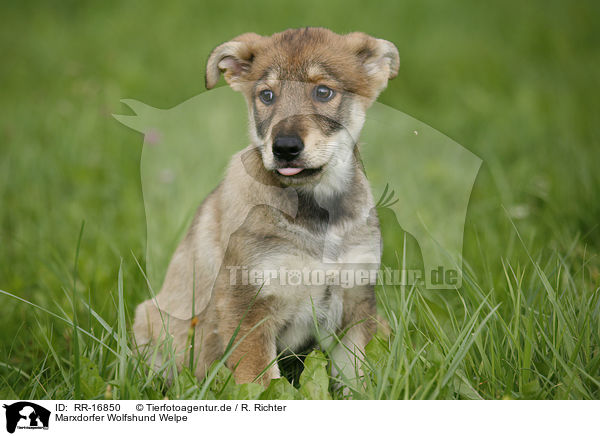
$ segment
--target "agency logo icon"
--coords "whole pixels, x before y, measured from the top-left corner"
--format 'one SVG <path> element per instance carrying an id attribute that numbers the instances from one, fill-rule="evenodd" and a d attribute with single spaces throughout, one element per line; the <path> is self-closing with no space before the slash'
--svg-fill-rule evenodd
<path id="1" fill-rule="evenodd" d="M 16 429 L 43 429 L 47 430 L 49 426 L 49 421 L 51 412 L 43 407 L 31 402 L 22 401 L 7 405 L 2 405 L 6 410 L 6 429 L 8 433 L 14 433 Z"/>

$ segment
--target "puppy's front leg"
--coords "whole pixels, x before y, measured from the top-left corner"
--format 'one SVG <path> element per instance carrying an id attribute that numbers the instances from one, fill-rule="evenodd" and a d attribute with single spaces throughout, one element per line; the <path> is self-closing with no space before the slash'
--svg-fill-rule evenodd
<path id="1" fill-rule="evenodd" d="M 224 327 L 230 332 L 226 337 L 230 340 L 239 324 L 240 328 L 233 343 L 234 349 L 227 361 L 228 367 L 233 370 L 236 383 L 258 382 L 268 386 L 271 379 L 281 377 L 276 360 L 276 338 L 274 321 L 269 313 L 267 301 L 262 300 L 255 303 L 244 316 L 242 315 L 236 325 L 230 324 Z"/>
<path id="2" fill-rule="evenodd" d="M 376 330 L 376 323 L 375 319 L 376 311 L 374 295 L 372 290 L 367 291 L 360 289 L 351 289 L 346 291 L 344 298 L 343 316 L 341 332 L 343 336 L 340 342 L 334 348 L 331 354 L 333 363 L 332 370 L 333 375 L 341 375 L 345 382 L 352 382 L 363 375 L 360 365 L 364 357 L 364 349 L 373 336 Z"/>

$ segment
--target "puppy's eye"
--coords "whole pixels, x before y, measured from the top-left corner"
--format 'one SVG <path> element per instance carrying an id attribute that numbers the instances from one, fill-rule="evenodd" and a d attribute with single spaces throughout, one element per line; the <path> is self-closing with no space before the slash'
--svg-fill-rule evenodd
<path id="1" fill-rule="evenodd" d="M 335 93 L 332 89 L 324 85 L 320 85 L 315 88 L 314 93 L 315 99 L 321 102 L 325 102 L 330 101 L 333 97 Z"/>
<path id="2" fill-rule="evenodd" d="M 273 103 L 275 98 L 274 92 L 268 89 L 266 89 L 259 92 L 259 98 L 265 105 L 269 105 Z"/>

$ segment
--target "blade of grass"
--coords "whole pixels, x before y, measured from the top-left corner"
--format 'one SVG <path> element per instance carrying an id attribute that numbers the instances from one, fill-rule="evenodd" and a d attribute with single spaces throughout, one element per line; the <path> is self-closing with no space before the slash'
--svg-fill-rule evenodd
<path id="1" fill-rule="evenodd" d="M 79 339 L 77 313 L 77 299 L 78 301 L 76 290 L 79 254 L 85 223 L 83 220 L 82 222 L 78 238 L 73 269 L 72 305 L 73 313 L 73 348 L 72 352 L 73 356 L 74 384 L 74 399 L 81 399 L 80 360 Z"/>

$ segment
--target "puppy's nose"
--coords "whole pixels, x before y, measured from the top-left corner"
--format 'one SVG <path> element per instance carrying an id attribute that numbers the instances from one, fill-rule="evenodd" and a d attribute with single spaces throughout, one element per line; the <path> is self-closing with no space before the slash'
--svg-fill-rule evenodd
<path id="1" fill-rule="evenodd" d="M 304 148 L 304 145 L 300 137 L 296 135 L 286 135 L 284 136 L 278 136 L 273 143 L 273 153 L 276 158 L 287 161 L 290 161 L 296 158 L 301 153 Z"/>

